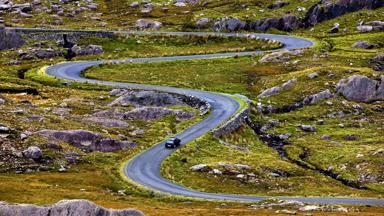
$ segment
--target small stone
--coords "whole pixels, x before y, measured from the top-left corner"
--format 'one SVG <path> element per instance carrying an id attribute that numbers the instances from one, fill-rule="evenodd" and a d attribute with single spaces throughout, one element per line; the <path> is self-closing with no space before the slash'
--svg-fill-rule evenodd
<path id="1" fill-rule="evenodd" d="M 299 125 L 299 128 L 304 131 L 307 132 L 316 132 L 317 130 L 314 126 L 306 125 Z"/>
<path id="2" fill-rule="evenodd" d="M 195 165 L 191 167 L 190 168 L 191 171 L 198 172 L 205 172 L 209 171 L 210 167 L 208 165 L 204 164 L 198 164 L 196 165 Z"/>
<path id="3" fill-rule="evenodd" d="M 332 137 L 329 135 L 323 135 L 322 134 L 321 139 L 326 140 L 330 140 Z"/>
<path id="4" fill-rule="evenodd" d="M 317 78 L 319 75 L 317 72 L 315 72 L 310 74 L 307 76 L 311 79 Z"/>

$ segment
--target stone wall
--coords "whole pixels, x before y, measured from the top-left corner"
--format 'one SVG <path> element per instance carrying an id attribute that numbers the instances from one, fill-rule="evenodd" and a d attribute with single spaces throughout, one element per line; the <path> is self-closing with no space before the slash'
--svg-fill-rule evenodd
<path id="1" fill-rule="evenodd" d="M 250 109 L 249 104 L 248 106 L 235 116 L 226 123 L 220 127 L 212 131 L 215 138 L 219 138 L 223 136 L 231 133 L 241 127 L 245 121 L 245 120 L 249 115 Z"/>
<path id="2" fill-rule="evenodd" d="M 186 104 L 189 106 L 199 110 L 200 111 L 200 115 L 205 115 L 210 111 L 211 107 L 211 105 L 206 101 L 200 98 L 194 96 L 186 95 L 179 95 L 180 99 Z"/>

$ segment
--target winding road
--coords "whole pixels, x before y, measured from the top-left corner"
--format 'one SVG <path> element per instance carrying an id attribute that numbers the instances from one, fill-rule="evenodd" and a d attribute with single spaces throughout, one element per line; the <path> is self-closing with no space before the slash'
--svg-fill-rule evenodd
<path id="1" fill-rule="evenodd" d="M 203 99 L 209 102 L 212 107 L 212 111 L 208 117 L 177 135 L 183 141 L 183 145 L 203 135 L 216 128 L 227 121 L 236 114 L 240 107 L 239 103 L 228 95 L 217 93 L 188 89 L 148 85 L 134 84 L 88 79 L 81 76 L 81 72 L 86 69 L 107 62 L 105 61 L 86 61 L 82 62 L 71 62 L 55 65 L 47 68 L 46 72 L 50 75 L 63 79 L 72 81 L 92 83 L 106 85 L 116 88 L 126 88 L 163 91 L 168 92 L 195 96 Z M 141 153 L 126 163 L 124 168 L 124 172 L 127 177 L 136 183 L 148 189 L 158 192 L 187 197 L 217 200 L 244 201 L 249 202 L 259 201 L 268 198 L 272 198 L 269 196 L 258 196 L 225 194 L 207 193 L 189 189 L 171 182 L 161 176 L 160 171 L 160 167 L 163 161 L 175 150 L 171 149 L 165 149 L 164 142 L 162 142 Z M 357 198 L 311 197 L 274 197 L 285 200 L 294 200 L 309 203 L 334 204 L 382 205 L 384 205 L 384 199 Z M 162 61 L 204 59 L 247 55 L 262 53 L 259 51 L 251 52 L 240 52 L 200 55 L 175 56 L 169 57 L 136 58 L 121 60 L 113 60 L 113 62 L 118 63 L 151 62 Z M 305 39 L 290 36 L 265 34 L 252 34 L 258 37 L 268 39 L 277 40 L 285 44 L 284 49 L 293 49 L 310 47 L 314 44 L 310 41 Z M 152 34 L 183 35 L 219 35 L 245 37 L 250 34 L 213 33 L 193 32 L 149 32 Z M 20 29 L 22 31 L 40 31 L 69 32 L 70 30 L 21 29 Z M 116 33 L 133 34 L 149 34 L 148 32 L 122 32 L 120 31 Z"/>

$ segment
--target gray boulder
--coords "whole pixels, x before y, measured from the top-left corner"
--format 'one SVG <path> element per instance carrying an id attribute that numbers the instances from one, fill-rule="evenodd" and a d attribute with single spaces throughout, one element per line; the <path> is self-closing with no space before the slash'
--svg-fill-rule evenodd
<path id="1" fill-rule="evenodd" d="M 144 19 L 140 19 L 136 21 L 136 28 L 141 29 L 149 29 L 147 28 L 156 29 L 160 29 L 162 27 L 162 23 L 158 21 L 148 20 Z"/>
<path id="2" fill-rule="evenodd" d="M 265 90 L 260 94 L 258 95 L 259 99 L 261 97 L 267 97 L 280 93 L 282 89 L 280 88 L 282 87 L 276 86 Z"/>
<path id="3" fill-rule="evenodd" d="M 363 32 L 369 32 L 373 31 L 373 26 L 365 25 L 361 25 L 356 27 L 358 31 Z"/>
<path id="4" fill-rule="evenodd" d="M 240 20 L 236 18 L 222 18 L 214 23 L 213 28 L 214 31 L 227 31 L 232 32 L 237 31 L 244 30 L 246 26 L 246 22 Z"/>
<path id="5" fill-rule="evenodd" d="M 133 209 L 127 209 L 119 210 L 107 209 L 99 206 L 87 200 L 62 200 L 55 204 L 47 206 L 39 206 L 28 204 L 10 204 L 3 202 L 0 203 L 0 215 L 5 216 L 63 216 L 74 215 L 99 216 L 144 216 L 143 212 Z"/>
<path id="6" fill-rule="evenodd" d="M 354 48 L 370 49 L 377 48 L 378 46 L 378 44 L 368 43 L 370 42 L 364 41 L 359 41 L 355 43 L 351 46 Z"/>
<path id="7" fill-rule="evenodd" d="M 302 131 L 309 132 L 316 132 L 317 130 L 314 126 L 308 125 L 299 125 L 299 127 Z"/>
<path id="8" fill-rule="evenodd" d="M 306 97 L 303 101 L 303 103 L 307 105 L 310 104 L 314 104 L 322 100 L 328 99 L 333 97 L 334 95 L 335 94 L 331 93 L 329 89 L 322 91 L 316 94 L 311 95 Z"/>
<path id="9" fill-rule="evenodd" d="M 196 164 L 198 165 L 193 165 L 195 166 L 190 167 L 190 170 L 194 172 L 207 172 L 211 169 L 210 168 L 208 165 L 204 164 Z"/>
<path id="10" fill-rule="evenodd" d="M 303 55 L 304 51 L 302 50 L 281 50 L 283 51 L 274 52 L 266 55 L 262 57 L 259 61 L 261 63 L 274 63 L 285 62 L 289 60 L 293 57 L 299 56 Z"/>
<path id="11" fill-rule="evenodd" d="M 27 149 L 23 151 L 23 155 L 28 158 L 30 158 L 36 160 L 40 159 L 42 156 L 42 152 L 40 148 L 36 146 L 32 146 Z"/>
<path id="12" fill-rule="evenodd" d="M 349 100 L 360 102 L 367 102 L 379 100 L 384 100 L 384 75 L 382 75 L 380 80 L 373 80 L 365 76 L 359 75 L 354 75 L 348 78 L 340 80 L 337 86 L 337 92 L 342 95 Z"/>
<path id="13" fill-rule="evenodd" d="M 5 29 L 5 27 L 0 25 L 0 50 L 4 50 L 9 49 L 19 48 L 25 44 L 25 40 L 21 37 L 22 36 L 15 31 L 16 30 L 10 29 Z"/>
<path id="14" fill-rule="evenodd" d="M 296 84 L 297 80 L 298 79 L 293 79 L 289 80 L 282 84 L 281 87 L 282 89 L 286 90 L 292 87 Z"/>

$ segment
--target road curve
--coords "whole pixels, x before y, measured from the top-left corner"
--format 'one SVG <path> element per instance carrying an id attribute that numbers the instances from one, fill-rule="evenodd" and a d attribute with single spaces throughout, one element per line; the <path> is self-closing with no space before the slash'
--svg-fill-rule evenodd
<path id="1" fill-rule="evenodd" d="M 86 69 L 107 62 L 105 61 L 86 61 L 82 62 L 71 62 L 55 65 L 47 68 L 47 74 L 67 80 L 92 83 L 106 85 L 116 88 L 126 88 L 163 91 L 174 93 L 191 95 L 202 98 L 210 103 L 212 107 L 212 111 L 208 117 L 177 135 L 183 141 L 182 145 L 191 141 L 207 133 L 232 117 L 239 110 L 239 102 L 226 95 L 217 93 L 188 89 L 148 85 L 134 84 L 88 79 L 81 76 L 81 72 Z M 272 196 L 258 196 L 208 193 L 192 190 L 171 182 L 161 176 L 160 171 L 161 163 L 175 150 L 171 149 L 165 149 L 164 142 L 162 142 L 141 153 L 125 164 L 124 172 L 127 177 L 140 185 L 157 192 L 194 198 L 217 200 L 244 201 L 249 202 L 259 201 L 268 198 Z M 274 197 L 285 200 L 294 200 L 309 203 L 334 204 L 378 205 L 384 205 L 384 199 L 357 198 L 311 197 Z M 148 62 L 181 60 L 204 59 L 248 55 L 262 53 L 259 51 L 253 51 L 249 52 L 238 52 L 202 55 L 191 55 L 166 57 L 136 58 L 121 60 L 111 60 L 116 63 L 141 62 Z M 268 39 L 277 40 L 284 43 L 284 49 L 292 49 L 309 47 L 314 44 L 310 41 L 305 39 L 282 35 L 260 34 L 252 34 L 258 37 Z M 246 36 L 250 34 L 214 33 L 192 32 L 150 32 L 150 34 L 187 35 L 207 35 L 209 34 L 231 36 Z M 42 31 L 67 32 L 70 30 L 59 30 L 29 29 L 33 31 Z M 134 34 L 149 34 L 148 32 L 119 32 L 117 33 Z"/>

